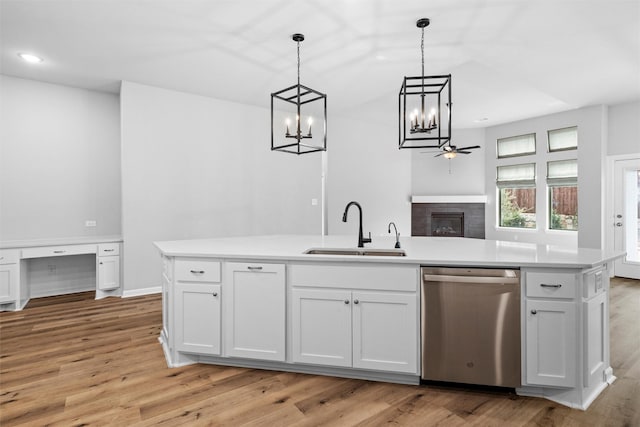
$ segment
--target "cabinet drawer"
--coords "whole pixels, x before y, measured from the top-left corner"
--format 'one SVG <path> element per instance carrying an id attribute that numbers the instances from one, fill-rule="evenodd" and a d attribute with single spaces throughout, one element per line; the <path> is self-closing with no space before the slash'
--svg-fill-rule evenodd
<path id="1" fill-rule="evenodd" d="M 13 264 L 18 262 L 20 258 L 19 250 L 15 249 L 3 249 L 5 250 L 0 250 L 0 264 Z"/>
<path id="2" fill-rule="evenodd" d="M 98 247 L 98 255 L 101 256 L 110 256 L 119 255 L 119 251 L 120 245 L 119 243 L 109 243 L 105 244 L 99 244 Z"/>
<path id="3" fill-rule="evenodd" d="M 574 298 L 576 287 L 576 274 L 553 272 L 526 272 L 526 293 L 527 297 L 567 298 Z"/>
<path id="4" fill-rule="evenodd" d="M 48 257 L 63 256 L 85 254 L 94 254 L 98 251 L 96 245 L 68 245 L 66 246 L 55 246 L 41 247 L 27 248 L 22 250 L 22 258 L 35 258 Z"/>
<path id="5" fill-rule="evenodd" d="M 179 258 L 175 260 L 175 279 L 178 281 L 205 282 L 220 282 L 221 278 L 221 267 L 219 261 L 197 258 Z"/>

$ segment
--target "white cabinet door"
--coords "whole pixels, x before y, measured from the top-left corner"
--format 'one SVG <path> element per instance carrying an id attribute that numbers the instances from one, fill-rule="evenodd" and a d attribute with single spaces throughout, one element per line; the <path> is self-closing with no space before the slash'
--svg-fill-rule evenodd
<path id="1" fill-rule="evenodd" d="M 417 328 L 418 323 L 416 295 L 392 293 L 353 292 L 352 298 L 353 322 L 353 367 L 359 368 L 412 373 L 417 373 L 417 349 L 418 345 Z"/>
<path id="2" fill-rule="evenodd" d="M 0 303 L 15 303 L 18 283 L 18 263 L 14 264 L 0 264 Z"/>
<path id="3" fill-rule="evenodd" d="M 174 316 L 175 348 L 179 351 L 202 354 L 220 355 L 221 331 L 221 290 L 218 284 L 182 283 L 178 282 L 175 286 L 175 311 Z"/>
<path id="4" fill-rule="evenodd" d="M 322 365 L 352 367 L 352 357 L 351 292 L 339 290 L 322 290 L 293 288 L 292 293 L 292 345 L 293 351 L 292 358 L 294 362 L 306 363 Z"/>
<path id="5" fill-rule="evenodd" d="M 224 280 L 225 292 L 225 352 L 227 356 L 279 361 L 285 361 L 286 306 L 285 308 L 285 268 L 284 264 L 226 263 Z"/>
<path id="6" fill-rule="evenodd" d="M 120 287 L 120 256 L 102 256 L 98 258 L 98 290 L 112 290 Z"/>
<path id="7" fill-rule="evenodd" d="M 576 354 L 576 310 L 574 302 L 542 300 L 526 300 L 526 382 L 530 385 L 540 385 L 566 387 L 574 387 L 576 383 L 576 371 L 577 367 Z"/>

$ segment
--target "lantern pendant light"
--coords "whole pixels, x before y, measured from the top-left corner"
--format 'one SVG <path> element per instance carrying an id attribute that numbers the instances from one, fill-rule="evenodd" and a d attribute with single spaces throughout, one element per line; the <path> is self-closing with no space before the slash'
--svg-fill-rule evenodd
<path id="1" fill-rule="evenodd" d="M 326 95 L 308 87 L 300 84 L 300 44 L 304 39 L 304 35 L 297 33 L 292 35 L 292 40 L 297 43 L 297 84 L 271 94 L 271 150 L 297 154 L 303 154 L 320 151 L 326 151 L 327 116 L 326 101 Z M 321 132 L 312 133 L 312 125 Z M 303 129 L 306 124 L 307 130 Z M 315 125 L 317 121 L 319 125 Z"/>
<path id="2" fill-rule="evenodd" d="M 420 18 L 415 25 L 422 30 L 421 46 L 422 60 L 422 76 L 404 77 L 399 96 L 399 148 L 440 148 L 451 140 L 451 74 L 445 75 L 425 76 L 424 67 L 424 30 L 430 23 L 429 18 Z"/>

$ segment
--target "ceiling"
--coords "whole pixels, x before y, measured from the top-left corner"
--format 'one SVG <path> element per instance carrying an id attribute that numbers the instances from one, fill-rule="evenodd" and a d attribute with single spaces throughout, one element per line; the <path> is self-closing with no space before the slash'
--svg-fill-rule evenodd
<path id="1" fill-rule="evenodd" d="M 425 29 L 425 74 L 452 74 L 453 107 L 452 112 L 454 128 L 482 127 L 597 104 L 612 104 L 640 100 L 640 1 L 604 0 L 153 0 L 0 0 L 1 74 L 96 90 L 118 92 L 121 79 L 150 85 L 265 107 L 269 107 L 270 93 L 296 83 L 296 46 L 290 35 L 300 31 L 307 38 L 301 45 L 301 83 L 328 94 L 328 113 L 392 124 L 397 120 L 398 93 L 403 77 L 420 75 L 420 31 L 414 23 L 419 17 L 431 18 L 431 25 Z M 18 58 L 17 52 L 31 52 L 45 59 L 40 65 L 29 64 Z"/>

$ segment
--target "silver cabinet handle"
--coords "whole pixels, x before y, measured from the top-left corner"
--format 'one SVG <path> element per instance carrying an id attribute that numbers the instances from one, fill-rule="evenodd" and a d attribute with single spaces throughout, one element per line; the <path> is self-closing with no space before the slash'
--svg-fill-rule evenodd
<path id="1" fill-rule="evenodd" d="M 113 249 L 104 249 L 104 252 L 112 252 L 115 250 Z"/>
<path id="2" fill-rule="evenodd" d="M 63 250 L 55 250 L 52 252 L 58 254 L 62 253 L 64 253 L 67 251 Z"/>
<path id="3" fill-rule="evenodd" d="M 261 266 L 248 266 L 247 269 L 250 270 L 262 270 L 263 267 Z"/>
<path id="4" fill-rule="evenodd" d="M 190 270 L 191 273 L 196 274 L 203 274 L 206 272 L 203 270 Z"/>
<path id="5" fill-rule="evenodd" d="M 359 300 L 357 299 L 356 299 L 354 300 L 354 304 L 357 304 L 355 305 L 359 304 Z"/>
<path id="6" fill-rule="evenodd" d="M 212 293 L 213 297 L 217 297 L 218 295 L 218 293 L 216 292 L 214 292 Z"/>
<path id="7" fill-rule="evenodd" d="M 531 310 L 531 314 L 533 315 L 536 315 L 537 314 L 537 310 L 533 309 L 535 310 Z"/>
<path id="8" fill-rule="evenodd" d="M 540 285 L 541 287 L 550 288 L 561 288 L 562 285 L 560 284 L 549 284 L 541 283 Z"/>
<path id="9" fill-rule="evenodd" d="M 347 305 L 349 304 L 349 300 L 344 300 L 344 304 L 348 304 Z"/>

